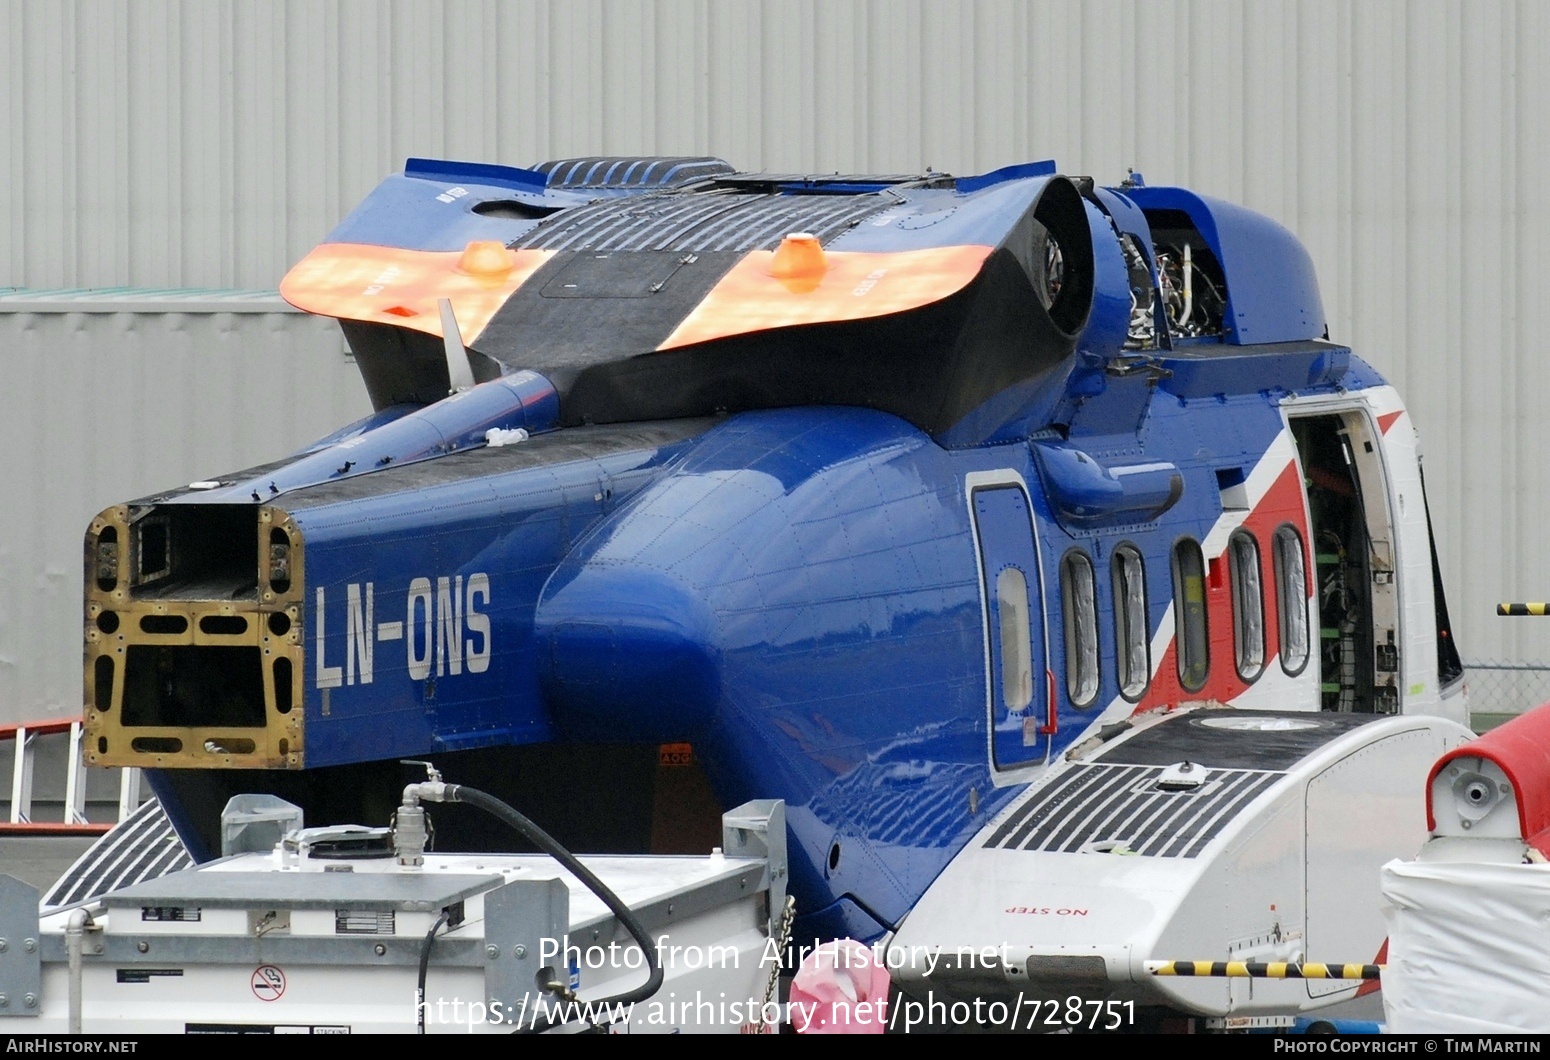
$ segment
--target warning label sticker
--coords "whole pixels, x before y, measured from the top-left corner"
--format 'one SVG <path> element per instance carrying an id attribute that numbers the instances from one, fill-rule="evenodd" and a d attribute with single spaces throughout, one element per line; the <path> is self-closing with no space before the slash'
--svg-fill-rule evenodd
<path id="1" fill-rule="evenodd" d="M 286 976 L 278 966 L 265 964 L 255 969 L 251 977 L 251 988 L 253 993 L 259 1000 L 269 1002 L 275 1001 L 282 997 L 286 988 Z"/>

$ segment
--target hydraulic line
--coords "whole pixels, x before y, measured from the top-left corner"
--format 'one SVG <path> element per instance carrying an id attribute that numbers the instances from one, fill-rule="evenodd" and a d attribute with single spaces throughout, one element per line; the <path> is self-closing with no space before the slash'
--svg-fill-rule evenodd
<path id="1" fill-rule="evenodd" d="M 599 1006 L 627 1004 L 647 999 L 659 990 L 665 980 L 654 941 L 631 909 L 604 883 L 555 839 L 520 812 L 492 795 L 466 786 L 452 784 L 447 786 L 447 801 L 464 803 L 482 809 L 506 823 L 559 862 L 605 904 L 642 948 L 649 974 L 646 982 L 630 990 L 594 1003 Z"/>
<path id="2" fill-rule="evenodd" d="M 655 994 L 661 987 L 665 979 L 654 940 L 632 910 L 601 880 L 555 839 L 519 811 L 492 795 L 467 786 L 444 783 L 432 768 L 430 781 L 406 786 L 403 804 L 398 813 L 399 824 L 413 823 L 423 812 L 418 805 L 420 801 L 463 803 L 483 810 L 509 826 L 557 861 L 602 901 L 640 946 L 648 973 L 646 981 L 635 988 L 589 1003 L 587 1007 L 603 1010 L 644 1000 Z M 407 846 L 399 846 L 400 863 L 418 864 L 423 854 L 421 830 L 410 827 Z M 420 984 L 423 991 L 430 944 L 435 932 L 433 928 L 422 951 Z"/>
<path id="3" fill-rule="evenodd" d="M 449 909 L 444 909 L 425 937 L 421 950 L 418 969 L 417 992 L 416 996 L 418 1027 L 417 1033 L 423 1035 L 425 1031 L 426 990 L 429 960 L 434 939 L 439 930 L 446 924 L 449 918 Z"/>

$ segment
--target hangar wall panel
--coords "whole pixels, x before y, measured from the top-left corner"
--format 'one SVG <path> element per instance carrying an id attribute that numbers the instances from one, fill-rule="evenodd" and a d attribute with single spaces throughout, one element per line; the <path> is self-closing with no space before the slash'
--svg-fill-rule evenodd
<path id="1" fill-rule="evenodd" d="M 285 455 L 371 410 L 355 365 L 347 359 L 337 323 L 288 310 L 277 297 L 215 298 L 103 295 L 69 298 L 0 298 L 0 355 L 7 370 L 0 429 L 0 494 L 7 498 L 0 508 L 0 722 L 73 714 L 81 710 L 82 539 L 91 517 L 111 504 Z"/>
<path id="2" fill-rule="evenodd" d="M 383 176 L 414 154 L 522 164 L 575 154 L 716 153 L 747 169 L 979 171 L 1040 156 L 1114 183 L 1133 165 L 1152 183 L 1181 183 L 1264 210 L 1300 234 L 1315 255 L 1334 339 L 1348 342 L 1401 386 L 1423 437 L 1438 536 L 1464 655 L 1550 662 L 1550 621 L 1495 619 L 1496 600 L 1550 596 L 1550 550 L 1540 546 L 1550 515 L 1550 482 L 1532 438 L 1550 370 L 1538 348 L 1549 325 L 1537 254 L 1550 240 L 1550 198 L 1534 192 L 1550 164 L 1543 110 L 1550 86 L 1550 9 L 1532 0 L 1469 4 L 1451 0 L 747 0 L 397 0 L 230 0 L 47 0 L 0 6 L 0 287 L 275 287 L 281 274 Z M 220 401 L 233 385 L 206 375 L 181 387 L 179 402 Z M 121 467 L 61 472 L 106 483 Z"/>

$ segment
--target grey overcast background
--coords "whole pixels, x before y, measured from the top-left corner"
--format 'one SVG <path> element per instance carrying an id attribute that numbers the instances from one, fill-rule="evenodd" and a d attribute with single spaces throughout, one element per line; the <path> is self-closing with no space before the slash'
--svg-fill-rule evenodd
<path id="1" fill-rule="evenodd" d="M 1431 503 L 1460 646 L 1466 660 L 1550 661 L 1550 619 L 1496 619 L 1496 601 L 1550 597 L 1550 561 L 1543 546 L 1550 499 L 1538 436 L 1545 394 L 1546 274 L 1550 5 L 1534 2 L 1190 0 L 476 0 L 330 3 L 323 0 L 30 0 L 0 5 L 0 403 L 0 720 L 79 712 L 81 533 L 96 510 L 139 493 L 277 457 L 368 409 L 334 324 L 286 312 L 272 294 L 283 274 L 383 177 L 414 155 L 520 164 L 582 154 L 716 154 L 745 169 L 975 172 L 1042 157 L 1112 185 L 1134 166 L 1151 184 L 1180 183 L 1260 209 L 1300 234 L 1316 260 L 1331 331 L 1401 387 L 1422 437 Z"/>

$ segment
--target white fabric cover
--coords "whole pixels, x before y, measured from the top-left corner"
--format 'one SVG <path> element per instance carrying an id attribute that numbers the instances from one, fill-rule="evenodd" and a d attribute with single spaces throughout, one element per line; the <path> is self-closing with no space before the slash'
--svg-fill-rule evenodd
<path id="1" fill-rule="evenodd" d="M 1387 964 L 1381 982 L 1389 1033 L 1495 1033 L 1550 1032 L 1550 864 L 1425 863 L 1393 861 L 1382 867 L 1381 884 L 1389 933 Z"/>

